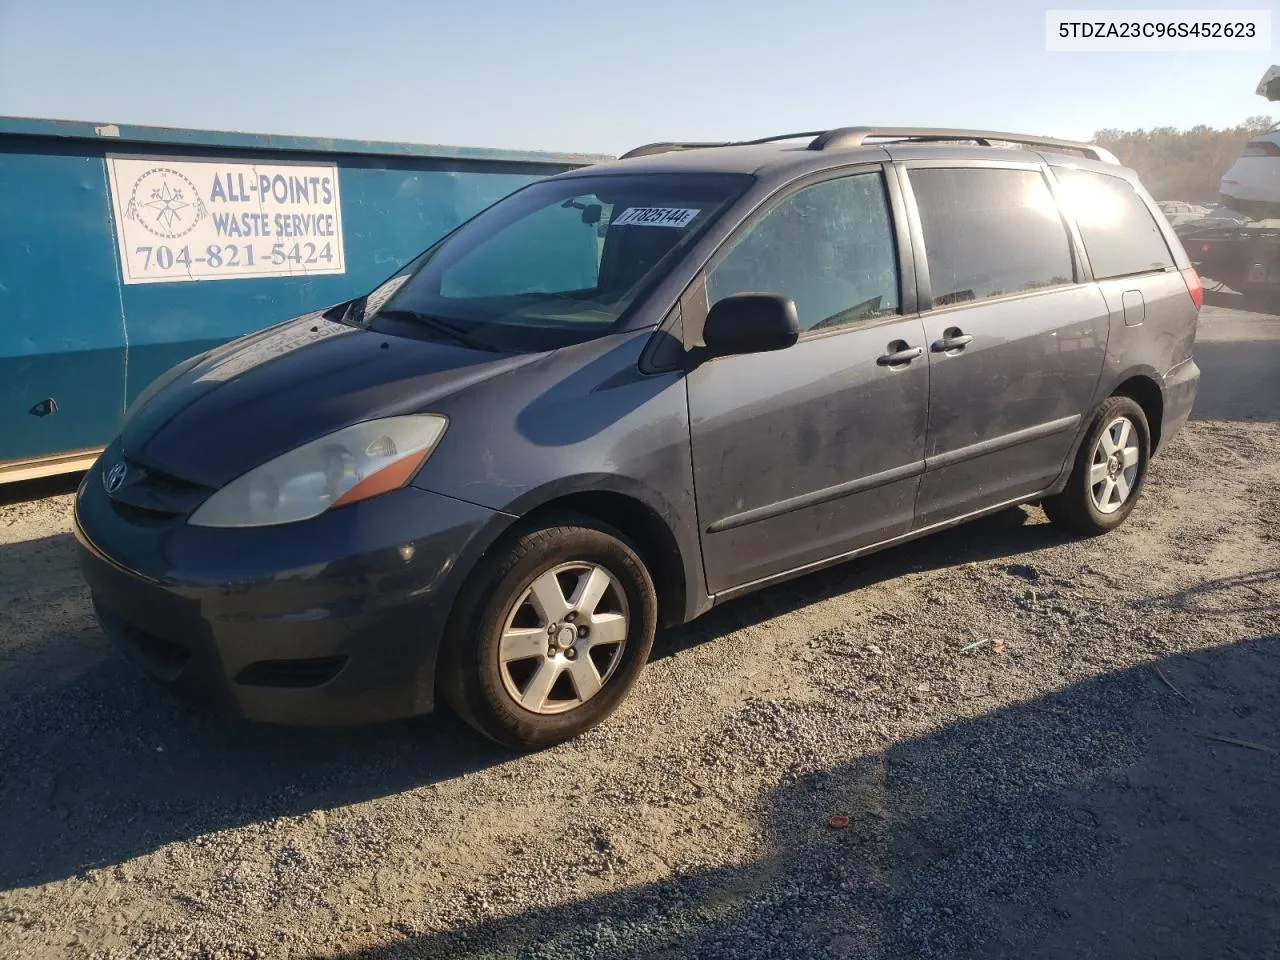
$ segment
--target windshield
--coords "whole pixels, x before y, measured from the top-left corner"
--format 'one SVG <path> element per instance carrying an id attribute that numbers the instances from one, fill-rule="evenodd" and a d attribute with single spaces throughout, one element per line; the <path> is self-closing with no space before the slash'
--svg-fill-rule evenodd
<path id="1" fill-rule="evenodd" d="M 612 330 L 631 305 L 676 262 L 682 252 L 752 180 L 749 176 L 713 174 L 635 174 L 588 176 L 539 182 L 497 203 L 426 252 L 368 296 L 364 309 L 365 324 L 390 332 L 393 326 L 413 325 L 425 333 L 490 349 L 516 351 L 544 350 L 597 337 Z"/>

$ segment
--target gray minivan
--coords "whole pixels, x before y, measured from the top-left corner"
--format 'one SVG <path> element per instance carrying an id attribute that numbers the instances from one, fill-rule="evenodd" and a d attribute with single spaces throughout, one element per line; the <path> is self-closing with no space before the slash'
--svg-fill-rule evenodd
<path id="1" fill-rule="evenodd" d="M 845 128 L 737 144 L 658 144 L 526 187 L 461 225 L 368 295 L 245 337 L 180 364 L 147 389 L 77 493 L 75 528 L 101 624 L 129 658 L 173 688 L 250 719 L 345 724 L 429 712 L 439 696 L 488 736 L 521 748 L 548 746 L 588 729 L 615 708 L 643 669 L 658 625 L 686 622 L 731 597 L 1020 503 L 1039 500 L 1052 521 L 1082 535 L 1115 528 L 1135 506 L 1151 458 L 1189 417 L 1200 373 L 1191 355 L 1202 288 L 1179 243 L 1132 172 L 1094 145 L 981 131 Z"/>

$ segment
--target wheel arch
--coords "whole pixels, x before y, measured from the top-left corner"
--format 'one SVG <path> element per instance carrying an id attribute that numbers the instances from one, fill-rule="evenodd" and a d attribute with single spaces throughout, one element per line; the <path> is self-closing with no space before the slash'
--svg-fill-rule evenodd
<path id="1" fill-rule="evenodd" d="M 1133 400 L 1141 407 L 1148 422 L 1152 455 L 1156 452 L 1161 442 L 1164 407 L 1164 395 L 1158 379 L 1152 372 L 1140 371 L 1131 373 L 1123 379 L 1109 392 L 1108 396 L 1126 396 Z"/>
<path id="2" fill-rule="evenodd" d="M 687 620 L 690 579 L 684 554 L 671 528 L 657 508 L 634 495 L 609 489 L 593 489 L 565 493 L 546 499 L 523 514 L 510 530 L 514 534 L 558 515 L 576 515 L 595 520 L 614 528 L 633 544 L 652 576 L 658 600 L 659 622 L 666 627 Z"/>
<path id="3" fill-rule="evenodd" d="M 523 494 L 504 508 L 504 513 L 519 517 L 486 547 L 486 553 L 502 542 L 555 515 L 574 514 L 611 526 L 633 543 L 651 574 L 658 596 L 660 625 L 669 626 L 688 621 L 710 607 L 703 576 L 692 490 L 686 491 L 678 498 L 686 503 L 680 508 L 662 493 L 647 485 L 618 474 L 593 474 L 566 478 Z"/>
<path id="4" fill-rule="evenodd" d="M 1133 367 L 1114 377 L 1107 377 L 1100 383 L 1092 405 L 1083 418 L 1067 455 L 1064 459 L 1058 477 L 1047 492 L 1051 495 L 1061 492 L 1068 481 L 1079 449 L 1099 408 L 1110 397 L 1118 395 L 1129 397 L 1141 407 L 1148 421 L 1151 439 L 1151 454 L 1155 454 L 1162 435 L 1164 398 L 1160 375 L 1151 367 Z"/>

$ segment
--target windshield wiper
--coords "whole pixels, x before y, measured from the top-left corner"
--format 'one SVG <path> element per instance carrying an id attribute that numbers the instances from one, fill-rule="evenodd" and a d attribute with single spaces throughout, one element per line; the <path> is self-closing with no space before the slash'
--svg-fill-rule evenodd
<path id="1" fill-rule="evenodd" d="M 477 343 L 463 330 L 444 320 L 419 312 L 403 309 L 379 310 L 375 317 L 383 317 L 394 320 L 406 320 L 418 323 L 435 331 L 443 333 L 456 342 L 473 349 L 479 348 Z"/>

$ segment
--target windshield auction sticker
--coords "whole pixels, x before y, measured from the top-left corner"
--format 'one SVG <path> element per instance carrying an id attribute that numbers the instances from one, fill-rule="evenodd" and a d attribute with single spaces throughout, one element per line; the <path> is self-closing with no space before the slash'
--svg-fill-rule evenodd
<path id="1" fill-rule="evenodd" d="M 123 281 L 128 284 L 345 273 L 337 166 L 318 164 L 276 164 L 107 155 L 107 162 Z"/>
<path id="2" fill-rule="evenodd" d="M 682 228 L 688 225 L 701 211 L 697 209 L 677 208 L 664 208 L 630 207 L 619 216 L 612 219 L 609 226 L 645 226 Z"/>

